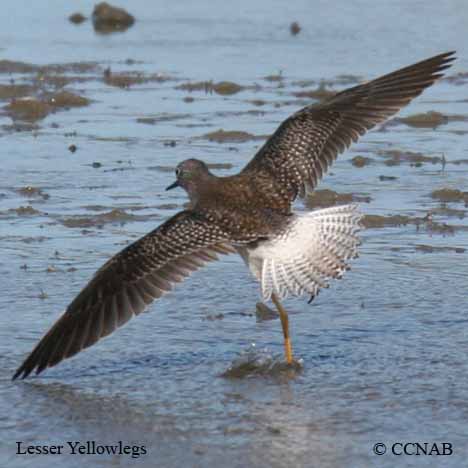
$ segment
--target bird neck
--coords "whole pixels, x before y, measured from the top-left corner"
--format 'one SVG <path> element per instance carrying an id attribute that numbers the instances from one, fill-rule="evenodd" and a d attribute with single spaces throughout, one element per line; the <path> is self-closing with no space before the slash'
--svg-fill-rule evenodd
<path id="1" fill-rule="evenodd" d="M 189 182 L 185 188 L 189 197 L 191 206 L 193 208 L 197 207 L 201 204 L 205 204 L 214 199 L 221 188 L 222 184 L 220 178 L 210 173 L 206 173 L 200 178 L 195 181 Z"/>

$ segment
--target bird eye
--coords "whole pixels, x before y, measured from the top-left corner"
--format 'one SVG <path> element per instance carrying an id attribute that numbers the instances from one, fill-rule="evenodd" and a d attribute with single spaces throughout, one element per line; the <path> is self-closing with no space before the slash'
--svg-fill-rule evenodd
<path id="1" fill-rule="evenodd" d="M 179 168 L 178 167 L 175 171 L 176 178 L 177 177 L 180 175 L 180 171 L 181 172 Z"/>

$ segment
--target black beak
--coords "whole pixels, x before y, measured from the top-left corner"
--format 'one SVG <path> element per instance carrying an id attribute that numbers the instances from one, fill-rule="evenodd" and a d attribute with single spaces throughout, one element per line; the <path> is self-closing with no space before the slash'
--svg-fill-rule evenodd
<path id="1" fill-rule="evenodd" d="M 175 188 L 180 186 L 179 182 L 176 180 L 175 182 L 168 186 L 165 190 L 167 191 Z"/>

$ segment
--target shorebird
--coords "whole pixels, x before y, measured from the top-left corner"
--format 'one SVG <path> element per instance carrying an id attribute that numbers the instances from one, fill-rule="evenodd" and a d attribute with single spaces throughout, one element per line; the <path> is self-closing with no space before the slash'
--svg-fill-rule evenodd
<path id="1" fill-rule="evenodd" d="M 284 338 L 285 360 L 291 364 L 293 360 L 287 313 L 280 301 L 290 295 L 308 294 L 313 298 L 331 279 L 340 278 L 348 267 L 347 261 L 357 255 L 359 222 L 360 216 L 356 206 L 348 205 L 301 213 L 291 210 L 294 200 L 312 191 L 338 155 L 375 125 L 385 121 L 436 81 L 455 59 L 454 52 L 447 52 L 338 93 L 323 102 L 303 108 L 286 119 L 240 172 L 233 176 L 219 177 L 211 173 L 204 162 L 194 159 L 183 161 L 175 168 L 176 181 L 166 189 L 182 187 L 189 196 L 190 206 L 118 253 L 101 267 L 36 346 L 12 377 L 26 378 L 34 369 L 37 374 L 92 345 L 146 309 L 149 304 L 171 290 L 173 286 L 207 263 L 217 259 L 219 254 L 239 253 L 260 284 L 263 300 L 272 300 L 279 312 Z"/>

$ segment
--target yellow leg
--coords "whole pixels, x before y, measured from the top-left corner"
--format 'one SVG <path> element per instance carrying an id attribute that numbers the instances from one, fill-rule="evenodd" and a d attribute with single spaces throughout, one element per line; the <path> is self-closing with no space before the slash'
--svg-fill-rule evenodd
<path id="1" fill-rule="evenodd" d="M 288 315 L 286 311 L 275 294 L 273 292 L 271 298 L 277 309 L 279 313 L 283 331 L 284 339 L 284 343 L 285 355 L 287 363 L 290 364 L 293 362 L 292 350 L 290 338 L 289 333 L 289 324 Z"/>

